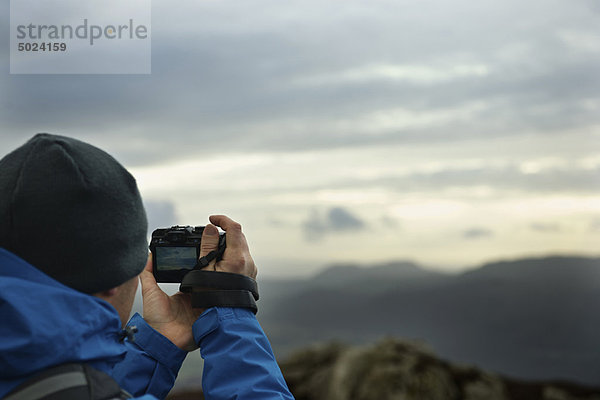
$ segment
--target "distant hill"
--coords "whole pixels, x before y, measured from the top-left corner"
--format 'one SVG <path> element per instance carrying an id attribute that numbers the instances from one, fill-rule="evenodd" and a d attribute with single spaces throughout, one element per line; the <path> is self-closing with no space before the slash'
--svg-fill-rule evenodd
<path id="1" fill-rule="evenodd" d="M 350 265 L 335 266 L 310 279 L 290 281 L 261 281 L 261 296 L 259 318 L 278 355 L 282 358 L 293 349 L 312 343 L 337 339 L 356 344 L 370 343 L 384 336 L 415 338 L 425 341 L 442 357 L 453 361 L 474 364 L 506 375 L 524 379 L 563 379 L 600 386 L 600 259 L 579 257 L 548 257 L 491 263 L 459 275 L 448 275 L 422 269 L 417 265 L 406 261 L 367 268 Z"/>
<path id="2" fill-rule="evenodd" d="M 441 272 L 424 269 L 417 264 L 409 261 L 395 261 L 367 267 L 355 264 L 340 264 L 332 265 L 316 275 L 306 279 L 290 279 L 260 280 L 261 292 L 269 299 L 263 303 L 270 303 L 269 300 L 282 297 L 290 297 L 297 293 L 302 292 L 322 289 L 326 290 L 339 289 L 343 290 L 347 287 L 351 287 L 360 294 L 379 293 L 383 291 L 404 287 L 429 285 L 444 281 L 449 275 Z"/>
<path id="3" fill-rule="evenodd" d="M 389 280 L 399 283 L 403 280 L 408 280 L 412 281 L 430 279 L 437 277 L 445 277 L 446 274 L 434 271 L 424 269 L 415 263 L 407 261 L 398 261 L 373 266 L 366 270 L 364 266 L 349 264 L 334 265 L 326 269 L 322 272 L 311 278 L 310 281 L 313 285 L 321 284 L 324 286 L 330 287 L 342 284 L 364 284 L 370 282 L 382 283 L 382 281 Z"/>

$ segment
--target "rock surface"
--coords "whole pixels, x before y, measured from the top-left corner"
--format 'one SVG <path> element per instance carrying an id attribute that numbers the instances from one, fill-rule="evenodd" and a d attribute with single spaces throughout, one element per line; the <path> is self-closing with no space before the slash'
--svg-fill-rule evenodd
<path id="1" fill-rule="evenodd" d="M 583 387 L 562 382 L 520 382 L 472 367 L 455 365 L 439 359 L 422 344 L 393 339 L 385 339 L 371 346 L 353 347 L 335 343 L 315 346 L 292 354 L 281 366 L 289 386 L 298 400 L 473 400 L 600 400 L 600 389 Z"/>
<path id="2" fill-rule="evenodd" d="M 453 364 L 439 358 L 422 343 L 389 338 L 367 346 L 352 346 L 334 342 L 312 346 L 294 353 L 280 364 L 289 387 L 297 400 L 600 400 L 600 388 L 587 387 L 566 382 L 528 382 L 511 379 L 473 367 Z M 200 391 L 188 391 L 170 394 L 168 399 L 175 400 L 205 399 Z"/>

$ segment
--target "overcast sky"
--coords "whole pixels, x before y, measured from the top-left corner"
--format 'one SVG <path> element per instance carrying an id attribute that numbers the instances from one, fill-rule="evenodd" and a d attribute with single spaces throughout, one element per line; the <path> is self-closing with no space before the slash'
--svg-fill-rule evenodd
<path id="1" fill-rule="evenodd" d="M 74 136 L 107 150 L 129 168 L 138 180 L 153 227 L 175 224 L 205 224 L 210 213 L 226 213 L 243 224 L 256 260 L 264 275 L 300 275 L 332 262 L 369 262 L 408 258 L 435 268 L 457 270 L 490 260 L 549 254 L 600 254 L 600 2 L 593 0 L 511 0 L 277 1 L 152 1 L 152 75 L 9 75 L 8 2 L 1 2 L 0 149 L 3 155 L 41 131 Z"/>

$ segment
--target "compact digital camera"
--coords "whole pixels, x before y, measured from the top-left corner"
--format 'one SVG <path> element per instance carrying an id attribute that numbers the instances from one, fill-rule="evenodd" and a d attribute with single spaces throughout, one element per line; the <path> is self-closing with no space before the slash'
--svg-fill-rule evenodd
<path id="1" fill-rule="evenodd" d="M 153 265 L 153 273 L 157 282 L 168 283 L 181 283 L 184 276 L 191 271 L 202 268 L 198 264 L 201 240 L 204 226 L 174 226 L 169 228 L 160 228 L 153 231 L 151 241 L 149 246 L 152 253 Z M 220 260 L 225 249 L 226 243 L 225 233 L 221 232 L 217 252 L 217 256 L 216 261 Z"/>

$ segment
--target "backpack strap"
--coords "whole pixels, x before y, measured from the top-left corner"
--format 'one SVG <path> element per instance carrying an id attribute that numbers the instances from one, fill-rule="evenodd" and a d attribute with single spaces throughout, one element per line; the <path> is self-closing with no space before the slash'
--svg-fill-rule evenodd
<path id="1" fill-rule="evenodd" d="M 114 379 L 105 373 L 85 364 L 66 364 L 50 368 L 40 373 L 27 380 L 8 394 L 3 400 L 57 400 L 61 399 L 68 400 L 72 399 L 107 400 L 129 399 L 133 396 L 121 389 Z"/>

